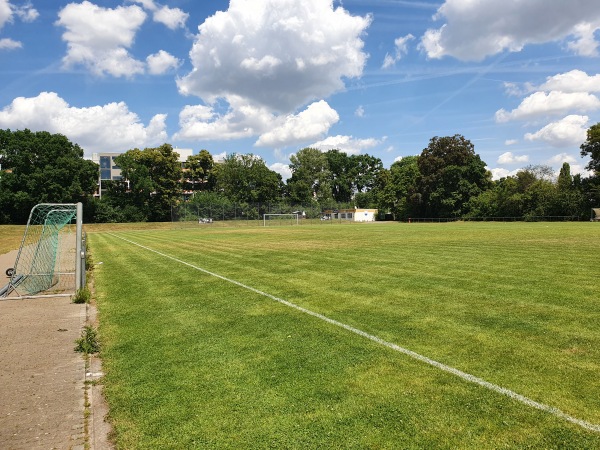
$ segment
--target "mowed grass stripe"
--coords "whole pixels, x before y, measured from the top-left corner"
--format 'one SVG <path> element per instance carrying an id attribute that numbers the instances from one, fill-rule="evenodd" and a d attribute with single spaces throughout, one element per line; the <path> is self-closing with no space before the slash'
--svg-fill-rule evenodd
<path id="1" fill-rule="evenodd" d="M 584 286 L 596 277 L 593 271 L 577 272 L 580 281 L 573 282 L 570 274 L 555 274 L 553 287 L 539 280 L 537 274 L 555 270 L 553 262 L 574 260 L 572 256 L 564 257 L 558 237 L 564 237 L 577 252 L 581 239 L 572 231 L 583 224 L 556 224 L 558 229 L 536 224 L 475 224 L 456 227 L 401 227 L 397 229 L 368 227 L 362 228 L 341 227 L 336 230 L 319 228 L 263 233 L 259 230 L 227 232 L 217 245 L 202 245 L 216 237 L 204 233 L 185 236 L 180 248 L 166 236 L 168 249 L 175 249 L 189 261 L 198 261 L 246 283 L 254 280 L 264 290 L 365 330 L 386 340 L 400 343 L 416 351 L 547 403 L 558 404 L 574 415 L 584 415 L 590 422 L 599 422 L 596 385 L 590 382 L 598 371 L 598 298 Z M 529 264 L 529 271 L 520 283 L 507 284 L 496 291 L 490 289 L 489 282 L 495 275 L 490 269 L 499 253 L 505 261 L 502 268 L 509 273 L 514 265 L 520 268 L 523 248 L 528 248 L 530 254 L 547 254 L 535 264 Z M 479 273 L 458 270 L 469 257 L 464 253 L 449 252 L 448 248 L 484 246 L 485 241 L 503 249 L 489 255 L 479 251 Z M 405 255 L 414 254 L 421 263 L 421 274 L 404 271 L 403 265 L 410 257 L 392 258 L 393 253 L 403 251 Z M 454 255 L 455 276 L 436 275 L 446 270 L 448 253 Z M 286 254 L 292 268 L 301 260 L 303 270 L 289 272 L 284 258 Z M 337 265 L 328 255 L 330 246 L 338 249 Z M 387 257 L 393 269 L 387 276 L 381 277 Z M 363 249 L 373 246 L 387 251 L 362 254 Z M 400 236 L 417 246 L 398 246 Z M 518 249 L 515 263 L 509 264 L 512 248 Z M 423 259 L 418 253 L 424 247 L 432 256 Z M 279 234 L 280 252 L 274 251 Z M 447 229 L 449 246 L 443 244 Z M 391 243 L 382 241 L 387 234 L 391 237 Z M 532 248 L 524 244 L 532 240 L 536 243 Z M 549 246 L 540 246 L 539 242 L 550 242 Z M 589 237 L 581 234 L 588 246 Z M 416 229 L 415 235 L 406 232 Z"/>
<path id="2" fill-rule="evenodd" d="M 211 276 L 235 285 L 275 301 L 332 325 L 339 327 L 386 347 L 456 376 L 464 380 L 478 385 L 500 394 L 505 395 L 530 407 L 549 413 L 590 431 L 600 432 L 600 425 L 590 423 L 569 415 L 554 407 L 540 403 L 515 392 L 459 370 L 455 368 L 439 362 L 410 350 L 389 342 L 351 326 L 297 305 L 293 303 L 239 282 L 212 272 L 146 246 L 125 238 L 120 238 L 127 242 L 183 265 Z"/>
<path id="3" fill-rule="evenodd" d="M 326 409 L 315 415 L 297 411 L 299 402 L 281 401 L 289 407 L 287 412 L 277 409 L 270 420 L 261 408 L 265 406 L 256 398 L 257 415 L 250 413 L 246 402 L 218 406 L 216 416 L 229 423 L 238 423 L 241 428 L 236 443 L 247 442 L 249 437 L 260 438 L 253 447 L 260 448 L 271 442 L 291 442 L 297 445 L 323 442 L 331 447 L 362 448 L 375 446 L 391 448 L 404 442 L 406 447 L 426 447 L 496 448 L 502 446 L 555 446 L 562 442 L 565 447 L 593 448 L 599 442 L 587 433 L 578 432 L 543 415 L 526 411 L 493 395 L 482 395 L 480 389 L 465 387 L 441 374 L 433 374 L 419 364 L 411 364 L 400 358 L 390 359 L 388 353 L 347 339 L 343 333 L 334 333 L 334 339 L 329 339 L 330 329 L 313 323 L 308 329 L 327 341 L 311 345 L 311 339 L 304 340 L 296 347 L 305 362 L 314 358 L 323 358 L 315 366 L 322 370 L 321 363 L 340 373 L 340 378 L 335 381 L 342 387 L 334 403 L 336 421 Z M 99 235 L 91 236 L 96 261 L 101 253 L 105 255 L 124 254 L 115 259 L 124 261 L 116 268 L 114 262 L 100 266 L 97 275 L 99 285 L 110 286 L 117 294 L 110 302 L 99 299 L 100 305 L 116 302 L 110 313 L 128 312 L 117 328 L 131 329 L 132 322 L 140 326 L 140 321 L 149 325 L 143 329 L 149 329 L 141 343 L 133 363 L 126 365 L 128 370 L 141 372 L 140 379 L 147 379 L 148 389 L 158 389 L 151 381 L 153 376 L 144 370 L 146 357 L 179 373 L 179 364 L 171 359 L 183 348 L 189 360 L 188 369 L 209 384 L 218 380 L 223 381 L 222 374 L 215 374 L 201 364 L 209 364 L 214 369 L 219 367 L 226 351 L 210 349 L 214 343 L 226 342 L 230 345 L 234 335 L 241 332 L 244 336 L 238 339 L 245 342 L 246 349 L 260 349 L 260 354 L 265 355 L 264 340 L 271 342 L 272 333 L 286 333 L 290 327 L 301 331 L 301 336 L 306 336 L 305 319 L 300 320 L 288 312 L 271 317 L 271 308 L 262 301 L 253 302 L 251 294 L 241 297 L 226 289 L 230 296 L 224 301 L 233 317 L 232 321 L 224 321 L 220 309 L 222 305 L 214 298 L 224 287 L 201 276 L 191 276 L 169 264 L 153 262 L 141 253 L 116 245 L 96 246 Z M 130 438 L 138 432 L 143 441 L 164 444 L 179 430 L 191 439 L 213 434 L 206 429 L 212 413 L 204 410 L 183 421 L 188 425 L 176 426 L 171 433 L 140 424 L 135 414 L 131 413 L 131 425 L 137 432 L 126 433 Z M 185 257 L 187 261 L 195 258 L 218 266 L 217 258 L 213 259 L 208 250 L 198 248 L 207 240 L 212 240 L 219 249 L 220 240 L 231 243 L 230 235 L 226 233 L 220 236 L 183 236 L 162 232 L 168 250 Z M 363 310 L 353 311 L 353 306 L 367 297 L 362 297 L 344 309 L 333 303 L 324 302 L 322 310 L 337 309 L 336 318 L 352 316 L 360 323 L 364 321 L 366 310 L 374 307 L 377 315 L 385 316 L 386 312 L 398 319 L 397 310 L 408 306 L 382 297 L 380 302 L 372 301 Z M 284 351 L 274 373 L 281 371 L 290 377 L 281 387 L 299 386 L 306 381 L 303 377 L 306 373 L 295 366 L 296 356 Z M 189 393 L 177 393 L 184 408 L 206 407 L 206 402 L 191 397 L 198 395 L 198 390 L 191 388 Z M 261 426 L 265 423 L 277 423 L 288 436 L 281 440 Z M 195 342 L 191 349 L 178 341 L 172 342 L 171 338 L 178 334 L 176 330 L 189 336 L 183 342 Z M 294 250 L 294 236 L 284 241 L 293 261 L 299 254 Z M 222 447 L 233 446 L 231 439 L 216 431 L 215 435 Z M 374 358 L 357 365 L 351 354 L 355 349 L 363 357 Z M 591 400 L 581 397 L 572 404 L 574 411 L 580 411 L 582 405 Z M 247 246 L 259 248 L 261 244 L 247 236 L 238 238 L 240 242 L 248 240 Z M 165 393 L 161 387 L 154 398 L 159 402 L 174 395 Z M 267 261 L 263 266 L 263 276 L 278 268 Z M 129 295 L 117 288 L 121 283 L 134 285 Z M 431 335 L 443 331 L 434 328 L 436 316 L 429 317 Z M 260 364 L 251 369 L 258 379 L 264 381 Z M 154 291 L 160 294 L 160 300 L 147 302 L 146 297 Z M 125 400 L 132 398 L 130 392 L 122 396 L 125 409 L 133 407 Z M 242 277 L 253 278 L 244 269 L 240 266 L 237 273 Z M 149 278 L 135 272 L 141 268 L 154 274 Z M 160 416 L 169 408 L 164 406 L 149 415 Z M 250 383 L 247 389 L 259 391 L 265 386 Z M 107 276 L 109 268 L 111 274 L 118 274 L 119 283 L 111 275 L 101 284 L 101 278 Z M 161 355 L 156 357 L 155 347 L 168 347 L 169 351 L 161 350 Z M 226 382 L 233 392 L 239 392 L 240 386 Z M 347 409 L 341 405 L 361 405 L 360 410 Z M 319 305 L 311 293 L 304 300 Z M 233 314 L 250 301 L 250 309 Z M 282 264 L 285 260 L 281 254 L 276 254 L 277 264 Z M 199 339 L 206 344 L 201 352 L 196 346 Z M 502 367 L 498 360 L 501 372 L 510 372 L 513 367 Z M 123 347 L 123 361 L 132 361 Z M 593 414 L 598 411 L 592 400 L 589 406 Z M 304 395 L 301 388 L 293 398 L 297 400 Z M 287 365 L 296 368 L 296 373 L 288 374 Z M 122 448 L 151 448 L 137 444 Z M 480 349 L 476 357 L 485 359 L 486 354 Z M 288 422 L 290 410 L 294 410 L 295 419 Z M 365 434 L 359 439 L 352 427 Z M 349 391 L 343 387 L 349 384 L 357 388 Z M 392 328 L 390 335 L 397 336 L 399 332 Z M 398 320 L 389 320 L 386 326 L 395 324 Z M 177 373 L 175 377 L 186 379 L 186 375 Z M 268 320 L 270 326 L 265 328 L 262 320 Z M 315 400 L 315 411 L 320 408 L 320 403 Z M 290 423 L 295 421 L 298 427 L 289 428 Z M 271 360 L 270 356 L 264 356 L 263 363 Z M 177 240 L 188 241 L 179 247 Z M 301 352 L 305 345 L 310 350 L 306 353 Z M 220 398 L 225 404 L 231 397 Z M 128 378 L 126 369 L 120 376 Z M 215 328 L 209 332 L 207 327 L 212 324 Z M 249 417 L 242 417 L 241 410 L 247 413 Z M 243 253 L 244 247 L 240 246 L 237 251 Z M 350 368 L 343 365 L 347 358 Z M 285 292 L 286 285 L 277 288 Z M 188 386 L 183 380 L 176 383 Z M 413 330 L 417 338 L 423 336 Z M 278 343 L 266 347 L 277 348 Z M 195 432 L 185 430 L 198 427 Z M 533 380 L 536 385 L 544 380 Z M 255 280 L 262 289 L 261 280 Z M 332 291 L 326 290 L 326 295 L 332 295 Z M 145 405 L 133 408 L 143 410 Z M 553 386 L 544 385 L 545 391 Z M 107 337 L 102 328 L 103 340 Z M 256 339 L 257 331 L 263 334 Z M 562 403 L 564 399 L 559 394 L 558 398 Z M 343 302 L 351 302 L 349 296 Z M 151 438 L 148 434 L 162 437 Z M 135 395 L 137 401 L 144 400 Z M 348 419 L 338 421 L 342 416 Z M 146 350 L 143 341 L 148 343 Z M 410 287 L 412 282 L 403 286 Z M 181 413 L 168 414 L 176 416 Z"/>

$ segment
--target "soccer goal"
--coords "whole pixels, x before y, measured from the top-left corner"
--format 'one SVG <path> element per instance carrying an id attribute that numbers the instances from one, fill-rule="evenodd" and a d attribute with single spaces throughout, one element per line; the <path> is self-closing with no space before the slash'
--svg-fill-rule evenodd
<path id="1" fill-rule="evenodd" d="M 264 213 L 263 216 L 263 226 L 276 225 L 299 225 L 299 214 L 295 213 L 282 214 L 268 213 Z"/>
<path id="2" fill-rule="evenodd" d="M 0 290 L 0 297 L 5 297 L 16 291 L 18 297 L 34 296 L 43 292 L 53 295 L 60 294 L 72 294 L 81 288 L 85 272 L 85 258 L 82 240 L 82 204 L 38 204 L 31 211 L 22 241 L 13 267 L 6 271 L 10 279 L 9 284 Z M 75 220 L 75 229 L 71 226 Z"/>

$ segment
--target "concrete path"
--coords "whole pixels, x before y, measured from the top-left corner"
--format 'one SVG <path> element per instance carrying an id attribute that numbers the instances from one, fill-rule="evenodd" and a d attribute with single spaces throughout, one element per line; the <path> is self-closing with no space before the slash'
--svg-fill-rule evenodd
<path id="1" fill-rule="evenodd" d="M 17 300 L 0 300 L 0 449 L 6 450 L 19 449 L 84 449 L 86 440 L 85 402 L 91 403 L 93 393 L 98 393 L 97 389 L 85 391 L 86 370 L 84 356 L 74 351 L 75 340 L 80 337 L 88 315 L 87 306 L 83 304 L 74 304 L 69 297 L 55 297 Z M 104 438 L 94 431 L 94 423 L 103 424 L 103 415 L 99 418 L 93 414 L 87 421 L 87 438 L 89 448 L 103 449 L 109 447 Z M 14 263 L 14 255 L 0 256 L 0 283 L 3 287 L 8 281 L 4 271 Z M 101 407 L 101 400 L 96 398 L 93 402 Z M 96 375 L 88 372 L 88 377 Z"/>

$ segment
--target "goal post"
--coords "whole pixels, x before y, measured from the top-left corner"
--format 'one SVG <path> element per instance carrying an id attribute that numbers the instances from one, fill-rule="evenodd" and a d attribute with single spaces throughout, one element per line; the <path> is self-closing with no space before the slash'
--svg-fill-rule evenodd
<path id="1" fill-rule="evenodd" d="M 280 213 L 278 214 L 272 213 L 264 213 L 263 216 L 263 226 L 268 226 L 267 223 L 275 223 L 279 225 L 282 224 L 299 225 L 299 213 L 293 213 L 284 214 Z"/>
<path id="2" fill-rule="evenodd" d="M 43 292 L 50 294 L 72 294 L 82 287 L 85 270 L 84 248 L 82 248 L 82 203 L 72 204 L 55 204 L 45 203 L 34 206 L 31 211 L 21 244 L 13 267 L 10 271 L 10 280 L 8 285 L 0 291 L 0 297 L 6 297 L 13 291 L 20 296 L 35 296 Z M 75 231 L 70 225 L 75 224 Z"/>

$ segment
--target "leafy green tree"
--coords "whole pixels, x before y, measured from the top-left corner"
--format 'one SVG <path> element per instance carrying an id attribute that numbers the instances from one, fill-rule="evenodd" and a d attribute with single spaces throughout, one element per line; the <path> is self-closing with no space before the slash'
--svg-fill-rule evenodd
<path id="1" fill-rule="evenodd" d="M 125 203 L 120 204 L 108 195 L 103 195 L 101 199 L 95 198 L 84 210 L 84 222 L 109 223 L 144 222 L 148 218 L 135 205 Z"/>
<path id="2" fill-rule="evenodd" d="M 585 198 L 581 183 L 581 175 L 572 176 L 570 170 L 570 165 L 565 162 L 561 168 L 556 185 L 557 192 L 555 210 L 556 215 L 565 216 L 570 216 L 585 217 L 587 210 Z"/>
<path id="3" fill-rule="evenodd" d="M 421 197 L 418 191 L 418 182 L 420 175 L 417 156 L 408 156 L 392 164 L 389 170 L 383 170 L 379 172 L 377 180 L 377 204 L 379 209 L 392 214 L 394 220 L 405 220 L 413 216 L 418 215 Z"/>
<path id="4" fill-rule="evenodd" d="M 212 155 L 207 150 L 203 149 L 196 155 L 189 156 L 185 164 L 185 169 L 184 173 L 186 189 L 194 191 L 201 191 L 209 189 L 209 179 L 214 166 L 214 161 Z"/>
<path id="5" fill-rule="evenodd" d="M 326 151 L 325 155 L 330 175 L 330 183 L 333 199 L 337 202 L 349 202 L 352 200 L 353 192 L 353 162 L 347 154 L 336 149 Z"/>
<path id="6" fill-rule="evenodd" d="M 320 203 L 324 203 L 333 200 L 331 185 L 331 174 L 327 158 L 320 150 L 312 148 L 305 148 L 290 157 L 290 168 L 292 172 L 292 176 L 287 183 L 290 198 L 293 203 L 303 204 L 307 205 L 315 200 Z"/>
<path id="7" fill-rule="evenodd" d="M 518 176 L 511 176 L 494 181 L 491 188 L 484 191 L 477 196 L 473 197 L 469 200 L 468 208 L 469 212 L 467 217 L 489 218 L 494 217 L 514 218 L 523 216 L 524 200 L 523 192 L 520 189 Z"/>
<path id="8" fill-rule="evenodd" d="M 600 175 L 593 175 L 595 176 L 588 177 L 581 180 L 581 189 L 583 193 L 585 204 L 584 208 L 586 209 L 584 217 L 590 213 L 589 208 L 595 208 L 600 207 Z"/>
<path id="9" fill-rule="evenodd" d="M 589 156 L 591 159 L 586 168 L 596 174 L 600 173 L 600 122 L 588 128 L 587 133 L 587 139 L 580 147 L 582 157 Z"/>
<path id="10" fill-rule="evenodd" d="M 477 196 L 491 185 L 491 174 L 485 169 L 485 164 L 475 152 L 473 143 L 458 134 L 450 137 L 435 137 L 431 139 L 428 147 L 424 149 L 418 159 L 418 165 L 420 174 L 419 187 L 423 202 L 422 214 L 433 217 L 460 217 L 468 212 L 466 208 L 470 199 Z"/>
<path id="11" fill-rule="evenodd" d="M 527 218 L 557 216 L 572 216 L 585 217 L 586 212 L 581 176 L 571 176 L 569 163 L 565 163 L 562 167 L 558 179 L 554 181 L 554 173 L 551 167 L 539 165 L 535 166 L 529 166 L 521 170 L 514 176 L 508 177 L 494 182 L 492 188 L 471 199 L 469 203 L 469 217 L 522 217 Z"/>
<path id="12" fill-rule="evenodd" d="M 352 201 L 359 207 L 365 207 L 370 206 L 374 202 L 376 197 L 375 193 L 370 193 L 371 190 L 376 187 L 378 175 L 383 169 L 383 165 L 380 159 L 366 154 L 349 156 L 339 150 L 336 149 L 328 151 L 324 154 L 327 160 L 330 178 L 329 182 L 333 199 L 337 202 L 342 203 L 348 203 Z"/>
<path id="13" fill-rule="evenodd" d="M 585 204 L 585 208 L 594 208 L 600 206 L 600 122 L 587 129 L 587 138 L 580 148 L 582 157 L 589 156 L 591 159 L 585 167 L 594 173 L 591 176 L 581 181 L 581 188 L 583 193 Z"/>
<path id="14" fill-rule="evenodd" d="M 170 221 L 171 206 L 181 200 L 182 190 L 181 182 L 182 176 L 182 169 L 177 155 L 170 144 L 164 144 L 158 148 L 132 149 L 118 156 L 115 161 L 121 168 L 122 182 L 113 184 L 107 193 L 115 203 L 123 205 L 133 205 L 150 221 Z"/>
<path id="15" fill-rule="evenodd" d="M 216 189 L 221 192 L 232 201 L 236 202 L 257 203 L 263 203 L 275 201 L 281 198 L 282 188 L 282 182 L 281 175 L 269 169 L 261 157 L 251 154 L 232 154 L 227 156 L 222 164 L 219 164 L 215 172 L 216 176 Z"/>
<path id="16" fill-rule="evenodd" d="M 0 174 L 0 223 L 25 223 L 32 207 L 39 203 L 74 203 L 78 202 L 89 203 L 96 188 L 98 179 L 98 166 L 91 161 L 83 159 L 83 151 L 79 145 L 71 143 L 64 135 L 45 132 L 32 132 L 27 129 L 20 131 L 0 130 L 0 163 L 2 167 Z"/>
<path id="17" fill-rule="evenodd" d="M 363 193 L 367 192 L 375 187 L 378 175 L 383 169 L 382 161 L 378 158 L 367 154 L 363 154 L 359 155 L 353 155 L 350 157 L 351 165 L 350 176 L 354 193 Z"/>

